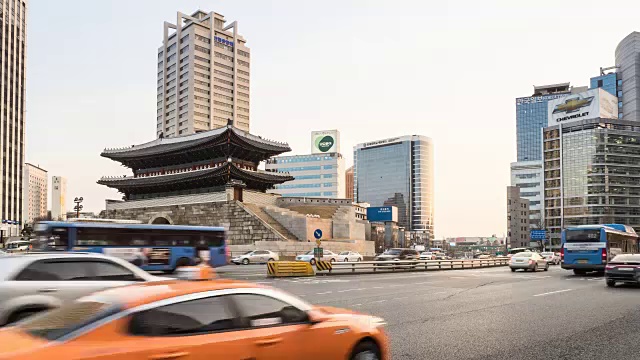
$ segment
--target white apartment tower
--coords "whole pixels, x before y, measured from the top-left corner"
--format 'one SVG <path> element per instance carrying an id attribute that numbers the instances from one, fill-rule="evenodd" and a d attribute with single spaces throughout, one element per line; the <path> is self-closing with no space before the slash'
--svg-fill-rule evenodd
<path id="1" fill-rule="evenodd" d="M 48 178 L 47 171 L 37 166 L 27 163 L 25 163 L 23 174 L 24 174 L 23 185 L 23 214 L 22 218 L 25 223 L 33 224 L 34 219 L 44 219 L 47 215 Z"/>
<path id="2" fill-rule="evenodd" d="M 59 176 L 52 176 L 52 193 L 51 216 L 52 220 L 66 220 L 66 198 L 67 182 L 66 178 Z"/>
<path id="3" fill-rule="evenodd" d="M 238 34 L 238 25 L 236 21 L 227 25 L 223 16 L 214 12 L 206 13 L 199 10 L 189 16 L 178 12 L 176 24 L 165 22 L 163 44 L 158 50 L 157 111 L 157 129 L 156 133 L 158 137 L 172 137 L 186 135 L 226 126 L 229 120 L 239 129 L 249 132 L 250 122 L 250 50 L 246 46 L 246 40 Z"/>
<path id="4" fill-rule="evenodd" d="M 0 214 L 3 225 L 4 235 L 18 235 L 21 228 L 23 209 L 23 184 L 25 117 L 25 104 L 26 36 L 27 0 L 0 0 L 0 168 L 0 172 L 2 177 L 0 185 Z"/>

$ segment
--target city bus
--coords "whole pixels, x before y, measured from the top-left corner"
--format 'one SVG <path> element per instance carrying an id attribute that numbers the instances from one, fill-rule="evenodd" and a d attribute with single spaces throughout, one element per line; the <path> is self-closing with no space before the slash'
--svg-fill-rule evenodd
<path id="1" fill-rule="evenodd" d="M 621 253 L 634 253 L 638 252 L 638 236 L 633 228 L 629 226 L 620 224 L 604 224 L 600 225 L 585 225 L 570 227 L 562 231 L 561 238 L 561 268 L 571 270 L 577 275 L 582 275 L 592 271 L 603 272 L 608 261 L 612 258 Z"/>
<path id="2" fill-rule="evenodd" d="M 177 267 L 191 265 L 196 263 L 197 257 L 204 258 L 197 250 L 208 249 L 208 261 L 211 266 L 215 267 L 227 264 L 228 256 L 225 232 L 221 227 L 116 223 L 78 222 L 59 222 L 48 221 L 36 223 L 34 227 L 36 248 L 43 250 L 80 251 L 101 253 L 122 258 L 127 260 L 147 271 L 158 271 L 173 272 Z"/>

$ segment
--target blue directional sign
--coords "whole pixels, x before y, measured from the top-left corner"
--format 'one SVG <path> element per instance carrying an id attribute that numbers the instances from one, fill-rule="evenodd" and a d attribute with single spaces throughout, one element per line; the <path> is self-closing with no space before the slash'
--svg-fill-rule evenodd
<path id="1" fill-rule="evenodd" d="M 320 239 L 322 238 L 322 230 L 320 229 L 316 229 L 314 232 L 314 237 L 319 240 Z"/>
<path id="2" fill-rule="evenodd" d="M 546 230 L 531 230 L 530 232 L 530 236 L 531 240 L 545 240 L 546 238 Z"/>

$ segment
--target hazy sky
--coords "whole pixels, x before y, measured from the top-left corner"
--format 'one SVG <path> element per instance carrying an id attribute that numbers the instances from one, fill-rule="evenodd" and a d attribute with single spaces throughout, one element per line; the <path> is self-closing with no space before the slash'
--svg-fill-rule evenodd
<path id="1" fill-rule="evenodd" d="M 599 67 L 614 65 L 614 48 L 625 35 L 640 28 L 640 1 L 617 1 L 613 7 L 606 8 L 601 1 L 513 1 L 335 0 L 313 1 L 287 0 L 228 0 L 224 1 L 160 0 L 30 0 L 28 21 L 27 120 L 27 160 L 68 179 L 68 198 L 83 196 L 86 211 L 104 210 L 104 198 L 122 198 L 117 192 L 95 183 L 103 175 L 124 175 L 128 171 L 119 164 L 98 156 L 104 147 L 119 147 L 149 141 L 155 138 L 157 49 L 161 45 L 163 21 L 175 22 L 177 10 L 190 14 L 197 9 L 222 13 L 228 21 L 238 20 L 240 30 L 251 50 L 251 133 L 290 143 L 294 154 L 309 153 L 311 130 L 339 129 L 347 165 L 352 165 L 352 147 L 357 143 L 408 134 L 431 136 L 435 145 L 436 236 L 485 236 L 506 233 L 506 186 L 509 182 L 509 163 L 515 160 L 515 97 L 531 95 L 532 86 L 569 81 L 574 85 L 588 85 L 589 77 L 599 75 Z"/>

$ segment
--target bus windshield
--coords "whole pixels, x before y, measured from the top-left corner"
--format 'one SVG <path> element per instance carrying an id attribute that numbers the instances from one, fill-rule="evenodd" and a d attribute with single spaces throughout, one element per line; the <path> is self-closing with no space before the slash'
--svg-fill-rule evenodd
<path id="1" fill-rule="evenodd" d="M 570 230 L 566 230 L 565 242 L 569 243 L 584 242 L 600 242 L 600 229 L 581 229 L 579 230 L 575 229 Z"/>

